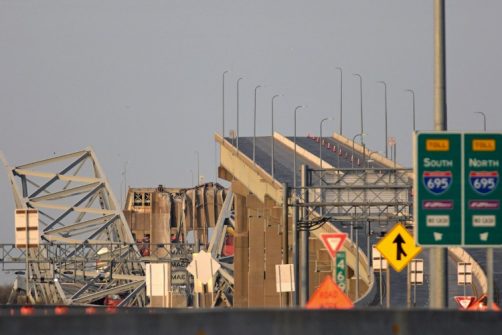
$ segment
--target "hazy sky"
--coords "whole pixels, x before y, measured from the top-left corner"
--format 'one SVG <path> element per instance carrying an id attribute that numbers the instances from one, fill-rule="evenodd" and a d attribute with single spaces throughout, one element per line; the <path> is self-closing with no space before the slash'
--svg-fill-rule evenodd
<path id="1" fill-rule="evenodd" d="M 227 69 L 226 130 L 235 129 L 236 95 L 235 81 L 240 76 L 246 76 L 241 86 L 241 136 L 252 136 L 253 89 L 258 84 L 267 86 L 258 94 L 258 135 L 270 134 L 270 97 L 278 92 L 285 95 L 277 103 L 277 130 L 292 135 L 294 106 L 304 104 L 310 106 L 299 115 L 298 134 L 317 133 L 322 117 L 337 117 L 326 125 L 326 130 L 338 129 L 339 105 L 339 65 L 343 68 L 344 135 L 351 137 L 359 131 L 359 84 L 353 73 L 363 75 L 364 124 L 369 147 L 384 151 L 383 88 L 377 81 L 386 80 L 389 91 L 389 135 L 398 137 L 398 161 L 411 167 L 411 96 L 404 89 L 411 88 L 416 92 L 417 129 L 431 129 L 433 122 L 433 85 L 432 0 L 360 0 L 292 1 L 255 0 L 251 1 L 129 0 L 0 0 L 0 148 L 14 165 L 94 146 L 119 200 L 124 167 L 127 161 L 127 184 L 131 186 L 191 186 L 191 170 L 196 171 L 195 149 L 200 153 L 201 175 L 214 179 L 215 168 L 213 132 L 221 130 L 221 75 Z M 483 118 L 474 111 L 486 112 L 489 129 L 500 131 L 502 122 L 500 99 L 502 70 L 501 21 L 502 1 L 446 0 L 448 117 L 450 130 L 481 130 Z M 13 242 L 13 201 L 4 171 L 0 172 L 0 217 L 0 242 Z"/>

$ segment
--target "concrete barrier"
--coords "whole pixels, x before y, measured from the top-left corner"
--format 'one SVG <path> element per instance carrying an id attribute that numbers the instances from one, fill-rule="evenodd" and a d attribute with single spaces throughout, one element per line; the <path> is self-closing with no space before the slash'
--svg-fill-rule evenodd
<path id="1" fill-rule="evenodd" d="M 113 314 L 96 313 L 92 315 L 70 313 L 66 315 L 52 316 L 0 316 L 0 334 L 25 334 L 36 335 L 40 334 L 65 335 L 97 334 L 102 335 L 157 334 L 193 334 L 208 335 L 237 334 L 241 335 L 272 334 L 290 335 L 301 334 L 369 334 L 373 335 L 384 334 L 428 335 L 443 334 L 467 335 L 478 334 L 500 334 L 502 330 L 502 313 L 490 312 L 465 312 L 445 310 L 387 310 L 377 309 L 331 310 L 270 309 L 254 310 L 233 309 L 193 310 L 129 309 L 119 309 Z"/>

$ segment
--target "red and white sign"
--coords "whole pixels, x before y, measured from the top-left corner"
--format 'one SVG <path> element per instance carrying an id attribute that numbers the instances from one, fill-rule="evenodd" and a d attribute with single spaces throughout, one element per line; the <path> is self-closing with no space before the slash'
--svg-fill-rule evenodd
<path id="1" fill-rule="evenodd" d="M 342 246 L 347 236 L 347 234 L 343 233 L 322 233 L 324 234 L 320 234 L 320 236 L 321 240 L 328 251 L 332 258 L 336 258 L 336 253 Z"/>
<path id="2" fill-rule="evenodd" d="M 477 297 L 471 296 L 455 296 L 454 298 L 457 303 L 461 308 L 466 310 L 467 309 L 475 302 L 476 298 Z"/>

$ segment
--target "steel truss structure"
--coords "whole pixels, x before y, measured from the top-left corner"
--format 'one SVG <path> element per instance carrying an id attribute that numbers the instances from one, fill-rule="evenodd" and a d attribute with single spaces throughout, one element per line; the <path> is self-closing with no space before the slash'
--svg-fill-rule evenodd
<path id="1" fill-rule="evenodd" d="M 8 175 L 17 209 L 33 208 L 38 210 L 41 227 L 40 235 L 42 242 L 37 248 L 18 248 L 13 244 L 0 244 L 0 259 L 3 271 L 22 272 L 28 277 L 27 296 L 32 303 L 81 305 L 102 304 L 107 295 L 119 295 L 122 299 L 120 306 L 146 306 L 148 302 L 146 297 L 144 268 L 146 263 L 164 262 L 171 263 L 172 272 L 187 280 L 172 282 L 172 291 L 193 295 L 192 281 L 186 269 L 197 247 L 192 243 L 148 244 L 149 256 L 142 257 L 129 227 L 93 150 L 88 148 L 81 151 L 13 167 L 0 155 Z M 234 281 L 233 272 L 233 256 L 223 256 L 222 252 L 228 228 L 234 228 L 233 194 L 229 191 L 221 210 L 207 251 L 222 265 L 214 281 L 212 306 L 232 306 Z M 24 280 L 18 283 L 22 289 L 26 290 Z"/>
<path id="2" fill-rule="evenodd" d="M 219 269 L 216 277 L 214 290 L 216 293 L 213 297 L 212 306 L 224 306 L 229 307 L 233 306 L 234 278 L 234 268 L 233 264 L 234 260 L 233 256 L 226 257 L 222 255 L 223 246 L 226 238 L 228 239 L 227 228 L 231 228 L 235 229 L 234 213 L 233 208 L 234 199 L 233 192 L 229 191 L 226 197 L 218 217 L 209 246 L 207 251 L 218 261 L 221 267 Z"/>
<path id="3" fill-rule="evenodd" d="M 15 203 L 17 209 L 33 208 L 38 210 L 42 241 L 50 247 L 30 248 L 28 252 L 29 267 L 26 274 L 29 279 L 28 297 L 34 302 L 48 304 L 100 304 L 105 297 L 111 294 L 118 294 L 123 298 L 122 305 L 135 306 L 142 306 L 146 304 L 144 285 L 144 271 L 139 252 L 127 223 L 94 152 L 90 147 L 84 150 L 18 166 L 12 168 L 3 157 L 11 185 Z M 98 270 L 92 261 L 93 253 L 103 257 L 110 257 L 111 261 Z M 65 262 L 61 260 L 79 257 L 86 261 L 78 269 L 77 262 Z M 43 258 L 41 262 L 30 261 Z M 70 244 L 71 248 L 63 247 Z"/>
<path id="4" fill-rule="evenodd" d="M 394 223 L 398 222 L 411 223 L 412 219 L 412 191 L 413 183 L 410 177 L 411 169 L 378 169 L 374 168 L 358 169 L 313 169 L 307 168 L 306 185 L 299 188 L 296 193 L 300 195 L 296 205 L 307 210 L 306 220 L 302 220 L 298 222 L 300 230 L 312 230 L 328 221 L 335 223 L 362 222 L 371 222 Z"/>

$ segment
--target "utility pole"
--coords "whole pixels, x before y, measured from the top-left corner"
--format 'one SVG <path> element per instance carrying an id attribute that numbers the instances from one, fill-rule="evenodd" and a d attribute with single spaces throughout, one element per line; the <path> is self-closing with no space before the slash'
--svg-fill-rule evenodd
<path id="1" fill-rule="evenodd" d="M 434 129 L 437 131 L 443 131 L 447 130 L 447 115 L 446 92 L 445 45 L 445 7 L 444 0 L 434 0 L 434 113 Z M 447 273 L 448 269 L 448 261 L 447 248 L 441 247 L 434 247 L 430 249 L 430 266 L 431 284 L 429 293 L 430 295 L 430 307 L 436 309 L 447 308 L 448 304 L 448 277 Z"/>

